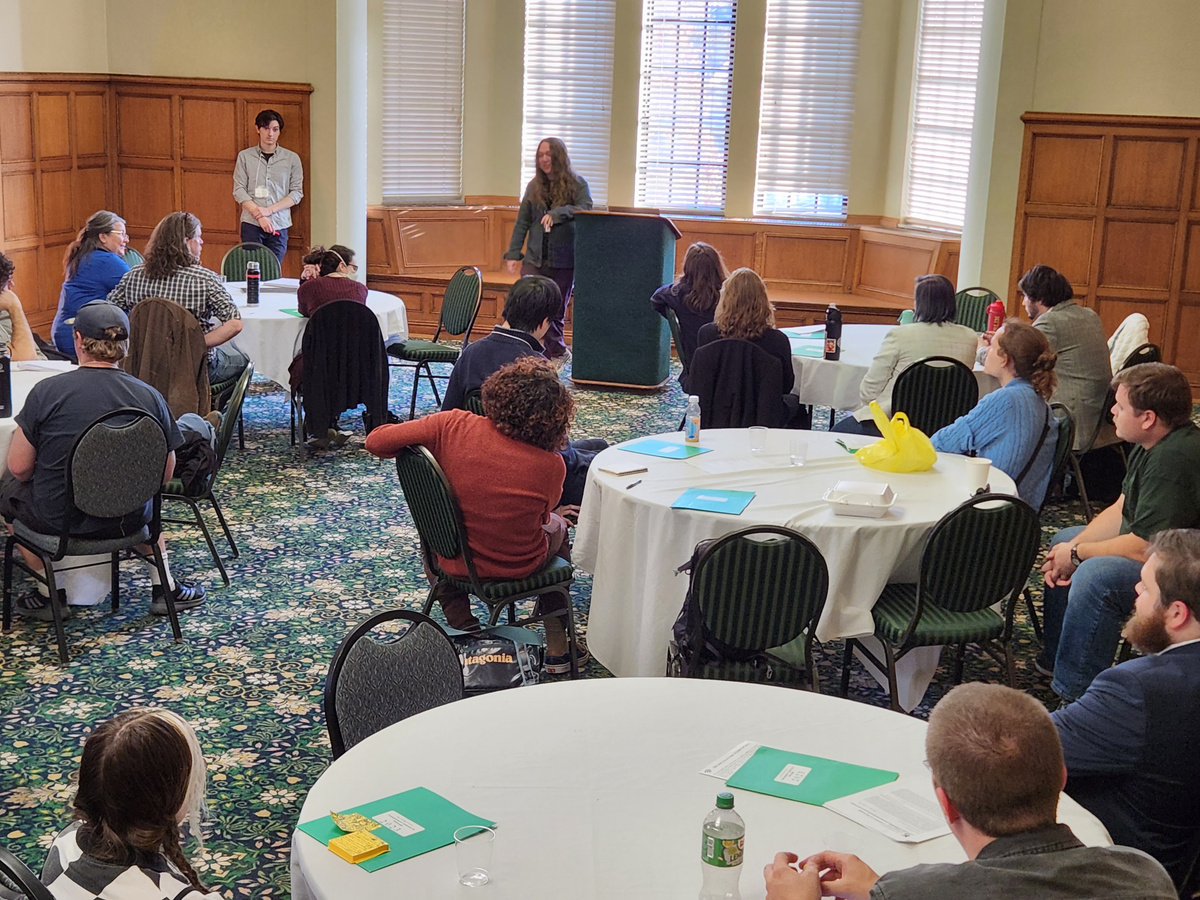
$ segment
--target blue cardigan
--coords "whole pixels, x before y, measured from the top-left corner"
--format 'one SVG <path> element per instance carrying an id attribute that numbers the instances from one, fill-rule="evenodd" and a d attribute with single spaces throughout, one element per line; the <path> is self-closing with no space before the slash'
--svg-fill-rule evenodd
<path id="1" fill-rule="evenodd" d="M 58 350 L 74 356 L 74 344 L 71 324 L 80 307 L 93 300 L 106 298 L 109 293 L 129 270 L 129 266 L 117 255 L 107 250 L 97 249 L 87 254 L 79 263 L 74 277 L 64 282 L 52 328 L 52 338 Z"/>
<path id="2" fill-rule="evenodd" d="M 940 452 L 963 453 L 973 450 L 980 456 L 990 459 L 995 466 L 1015 480 L 1034 452 L 1050 411 L 1047 403 L 1036 392 L 1027 380 L 1016 378 L 1000 389 L 985 395 L 970 412 L 936 432 L 931 438 L 934 448 Z M 1025 476 L 1017 485 L 1018 495 L 1036 510 L 1040 508 L 1049 484 L 1057 438 L 1057 429 L 1051 414 L 1049 430 L 1033 464 Z"/>

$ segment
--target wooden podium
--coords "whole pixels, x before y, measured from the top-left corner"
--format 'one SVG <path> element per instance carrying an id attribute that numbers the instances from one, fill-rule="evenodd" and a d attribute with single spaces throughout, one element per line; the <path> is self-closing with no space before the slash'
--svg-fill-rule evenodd
<path id="1" fill-rule="evenodd" d="M 669 377 L 670 334 L 666 321 L 651 307 L 650 298 L 657 288 L 674 280 L 676 240 L 682 235 L 670 220 L 655 214 L 579 211 L 575 217 L 575 273 L 572 324 L 572 381 L 580 384 L 648 389 L 662 386 Z"/>

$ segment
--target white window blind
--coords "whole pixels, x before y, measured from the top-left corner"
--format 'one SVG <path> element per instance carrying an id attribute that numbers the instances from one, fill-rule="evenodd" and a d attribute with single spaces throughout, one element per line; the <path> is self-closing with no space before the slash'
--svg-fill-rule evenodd
<path id="1" fill-rule="evenodd" d="M 465 0 L 384 0 L 383 14 L 382 157 L 382 186 L 384 203 L 462 202 L 463 67 Z"/>
<path id="2" fill-rule="evenodd" d="M 907 223 L 961 231 L 964 223 L 984 7 L 984 0 L 921 0 L 903 220 Z"/>
<path id="3" fill-rule="evenodd" d="M 595 205 L 607 204 L 615 6 L 615 0 L 526 0 L 525 19 L 522 140 L 520 193 L 534 175 L 536 149 L 542 138 L 557 137 L 564 140 L 574 171 L 586 180 Z"/>
<path id="4" fill-rule="evenodd" d="M 761 215 L 844 217 L 846 210 L 862 0 L 768 0 L 761 98 L 754 213 Z"/>
<path id="5" fill-rule="evenodd" d="M 637 153 L 636 200 L 639 205 L 666 209 L 723 212 L 725 200 L 736 9 L 736 0 L 644 0 L 641 88 Z"/>

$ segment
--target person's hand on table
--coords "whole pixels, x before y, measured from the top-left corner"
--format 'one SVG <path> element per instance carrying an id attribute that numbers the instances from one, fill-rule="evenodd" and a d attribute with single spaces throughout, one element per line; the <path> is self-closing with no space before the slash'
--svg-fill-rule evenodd
<path id="1" fill-rule="evenodd" d="M 798 857 L 793 853 L 781 852 L 776 854 L 773 862 L 764 868 L 764 877 L 767 889 L 766 900 L 818 900 L 823 892 L 819 877 L 819 867 L 812 857 L 799 870 L 795 867 Z"/>
<path id="2" fill-rule="evenodd" d="M 541 224 L 545 230 L 549 230 L 553 227 L 554 223 L 553 217 L 548 213 L 541 218 Z"/>
<path id="3" fill-rule="evenodd" d="M 510 274 L 515 274 L 519 271 L 520 261 L 518 260 L 506 260 L 505 265 L 506 271 Z"/>
<path id="4" fill-rule="evenodd" d="M 567 521 L 572 526 L 578 525 L 578 520 L 580 509 L 580 505 L 573 505 L 563 504 L 552 511 Z"/>
<path id="5" fill-rule="evenodd" d="M 845 900 L 869 900 L 870 892 L 879 878 L 878 874 L 873 870 L 856 855 L 829 851 L 823 851 L 801 861 L 802 871 L 807 872 L 812 865 L 820 872 L 820 890 L 823 895 L 836 897 Z"/>
<path id="6" fill-rule="evenodd" d="M 1076 568 L 1070 554 L 1072 545 L 1064 542 L 1055 545 L 1047 551 L 1046 559 L 1041 568 L 1045 584 L 1049 587 L 1068 586 Z"/>

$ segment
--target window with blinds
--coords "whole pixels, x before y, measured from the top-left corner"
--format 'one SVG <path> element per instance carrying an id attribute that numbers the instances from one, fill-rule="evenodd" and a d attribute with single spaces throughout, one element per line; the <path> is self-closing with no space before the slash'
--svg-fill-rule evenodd
<path id="1" fill-rule="evenodd" d="M 384 0 L 382 44 L 382 187 L 384 203 L 462 202 L 462 181 L 463 78 L 465 0 Z"/>
<path id="2" fill-rule="evenodd" d="M 855 101 L 855 88 L 862 0 L 768 0 L 762 83 L 754 209 L 757 215 L 812 217 L 844 217 L 846 212 L 851 138 Z"/>
<path id="3" fill-rule="evenodd" d="M 674 210 L 724 212 L 737 0 L 644 0 L 641 86 L 637 151 L 636 198 L 637 205 Z"/>
<path id="4" fill-rule="evenodd" d="M 985 0 L 921 0 L 906 178 L 903 219 L 904 223 L 961 231 L 964 222 Z"/>
<path id="5" fill-rule="evenodd" d="M 615 0 L 526 0 L 525 16 L 522 146 L 520 194 L 534 174 L 537 145 L 546 137 L 558 137 L 565 143 L 573 170 L 587 181 L 594 204 L 607 204 L 615 6 Z"/>

